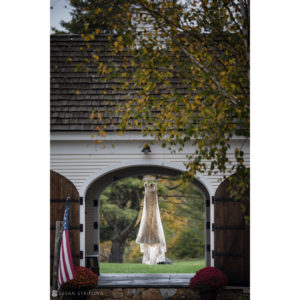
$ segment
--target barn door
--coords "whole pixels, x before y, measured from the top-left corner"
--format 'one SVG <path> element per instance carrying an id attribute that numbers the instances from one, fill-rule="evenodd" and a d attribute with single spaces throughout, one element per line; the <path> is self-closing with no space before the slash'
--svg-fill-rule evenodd
<path id="1" fill-rule="evenodd" d="M 79 237 L 80 235 L 79 212 L 79 207 L 80 203 L 79 198 L 79 194 L 74 184 L 63 176 L 51 170 L 50 177 L 50 243 L 50 260 L 51 280 L 52 278 L 55 235 L 56 221 L 63 221 L 65 206 L 66 197 L 70 196 L 69 207 L 69 234 L 71 251 L 74 265 L 79 265 L 80 253 Z"/>
<path id="2" fill-rule="evenodd" d="M 246 226 L 244 217 L 245 213 L 242 208 L 241 203 L 229 198 L 229 194 L 227 190 L 230 181 L 227 178 L 218 188 L 213 199 L 214 205 L 214 222 L 213 227 L 215 238 L 213 255 L 215 268 L 216 267 L 220 269 L 229 277 L 229 285 L 249 286 L 250 280 L 250 228 L 247 224 Z M 246 213 L 249 214 L 249 190 L 245 196 L 246 209 Z"/>

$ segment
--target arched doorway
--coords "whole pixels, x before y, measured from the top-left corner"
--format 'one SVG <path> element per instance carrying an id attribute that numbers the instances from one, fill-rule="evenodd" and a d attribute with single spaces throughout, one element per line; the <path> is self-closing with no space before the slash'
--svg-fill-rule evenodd
<path id="1" fill-rule="evenodd" d="M 79 207 L 80 205 L 79 194 L 74 184 L 69 180 L 60 174 L 51 170 L 50 173 L 50 275 L 52 280 L 53 270 L 54 246 L 55 241 L 55 237 L 56 221 L 63 221 L 66 202 L 67 197 L 70 197 L 69 204 L 69 235 L 71 252 L 74 265 L 79 265 L 80 253 L 80 245 L 79 240 L 80 236 L 79 215 Z"/>
<path id="2" fill-rule="evenodd" d="M 186 169 L 182 166 L 170 165 L 154 163 L 148 164 L 142 163 L 138 164 L 137 162 L 123 166 L 116 166 L 102 172 L 91 177 L 89 182 L 86 183 L 81 190 L 82 200 L 84 203 L 84 217 L 81 213 L 81 222 L 85 222 L 84 231 L 81 237 L 81 247 L 84 243 L 85 257 L 99 256 L 99 223 L 98 225 L 99 216 L 98 199 L 107 186 L 120 179 L 135 176 L 142 176 L 147 174 L 156 175 L 178 176 Z M 210 223 L 211 217 L 211 213 L 210 200 L 213 190 L 207 182 L 196 177 L 193 182 L 202 192 L 204 196 L 206 205 L 205 210 L 206 227 L 205 236 L 205 243 L 206 247 L 205 255 L 206 265 L 212 265 L 211 256 L 211 249 L 210 245 L 211 239 Z M 86 261 L 81 261 L 82 266 Z"/>
<path id="3" fill-rule="evenodd" d="M 246 191 L 243 200 L 238 201 L 232 198 L 230 198 L 228 188 L 230 178 L 226 178 L 219 186 L 213 198 L 214 208 L 214 222 L 213 226 L 214 238 L 214 250 L 212 254 L 214 261 L 214 266 L 222 270 L 229 277 L 229 285 L 242 286 L 249 286 L 250 282 L 250 226 L 246 223 L 245 216 L 249 215 L 250 199 L 249 190 Z M 243 208 L 241 202 L 243 201 Z"/>

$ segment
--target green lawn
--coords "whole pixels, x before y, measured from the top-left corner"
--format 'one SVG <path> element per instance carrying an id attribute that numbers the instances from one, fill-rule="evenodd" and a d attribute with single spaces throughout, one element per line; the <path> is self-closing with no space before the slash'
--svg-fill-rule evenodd
<path id="1" fill-rule="evenodd" d="M 100 263 L 100 272 L 103 273 L 194 273 L 198 270 L 205 267 L 205 259 L 199 260 L 180 261 L 176 261 L 171 265 L 145 265 L 141 263 Z"/>

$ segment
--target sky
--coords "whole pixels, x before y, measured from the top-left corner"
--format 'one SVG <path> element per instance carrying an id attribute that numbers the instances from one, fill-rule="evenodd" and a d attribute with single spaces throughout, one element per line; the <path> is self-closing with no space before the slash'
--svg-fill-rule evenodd
<path id="1" fill-rule="evenodd" d="M 50 10 L 50 28 L 54 27 L 59 30 L 63 30 L 63 28 L 59 24 L 61 20 L 67 21 L 71 19 L 70 12 L 71 9 L 69 4 L 69 0 L 50 0 L 50 7 L 52 7 Z M 50 33 L 53 33 L 52 29 Z"/>

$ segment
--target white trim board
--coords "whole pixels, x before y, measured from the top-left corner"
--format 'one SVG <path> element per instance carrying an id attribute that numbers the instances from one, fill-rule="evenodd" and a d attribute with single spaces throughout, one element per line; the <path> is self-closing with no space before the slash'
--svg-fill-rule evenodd
<path id="1" fill-rule="evenodd" d="M 85 181 L 80 188 L 79 193 L 81 197 L 85 196 L 87 191 L 91 184 L 99 178 L 109 173 L 114 172 L 121 169 L 125 169 L 129 167 L 148 166 L 155 166 L 177 170 L 181 172 L 187 171 L 184 165 L 175 163 L 158 160 L 151 160 L 144 158 L 146 159 L 134 160 L 130 160 L 122 163 L 114 164 L 108 167 L 106 167 L 96 172 Z M 197 172 L 195 178 L 202 183 L 207 190 L 210 196 L 215 194 L 215 188 L 211 185 L 203 174 Z"/>

